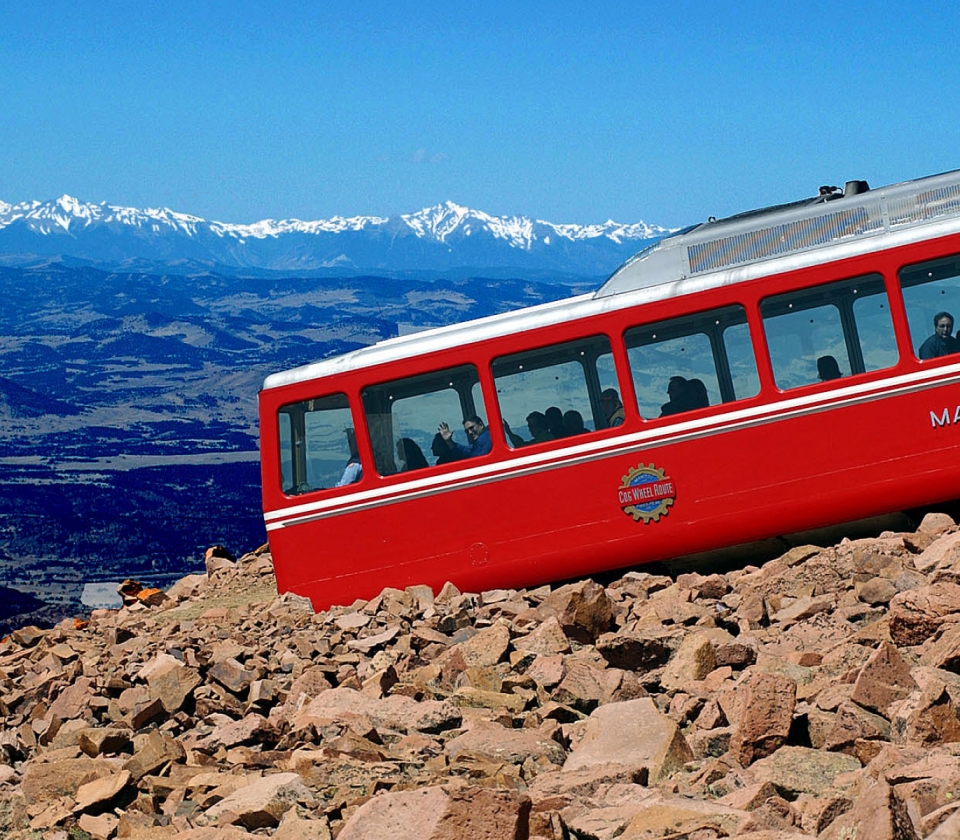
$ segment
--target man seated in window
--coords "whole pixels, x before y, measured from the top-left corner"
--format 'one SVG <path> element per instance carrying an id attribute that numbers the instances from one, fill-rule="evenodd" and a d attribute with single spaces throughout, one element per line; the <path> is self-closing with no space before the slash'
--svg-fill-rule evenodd
<path id="1" fill-rule="evenodd" d="M 446 422 L 440 422 L 438 432 L 449 448 L 459 453 L 460 457 L 465 458 L 484 455 L 490 452 L 492 448 L 492 442 L 490 433 L 480 416 L 470 416 L 463 421 L 463 427 L 469 441 L 469 445 L 460 444 L 453 440 L 452 432 Z"/>
<path id="2" fill-rule="evenodd" d="M 526 422 L 531 437 L 529 441 L 525 440 L 510 429 L 509 425 L 505 419 L 503 422 L 505 431 L 513 446 L 517 447 L 551 440 L 555 437 L 550 428 L 545 413 L 535 411 L 526 416 Z"/>
<path id="3" fill-rule="evenodd" d="M 608 427 L 613 427 L 618 426 L 624 423 L 625 417 L 624 409 L 617 391 L 611 387 L 601 392 L 599 397 L 600 405 L 607 423 Z"/>
<path id="4" fill-rule="evenodd" d="M 934 334 L 927 338 L 919 348 L 918 355 L 920 359 L 932 359 L 960 352 L 960 342 L 952 335 L 954 323 L 954 318 L 949 312 L 941 311 L 935 315 L 933 321 L 935 330 Z"/>

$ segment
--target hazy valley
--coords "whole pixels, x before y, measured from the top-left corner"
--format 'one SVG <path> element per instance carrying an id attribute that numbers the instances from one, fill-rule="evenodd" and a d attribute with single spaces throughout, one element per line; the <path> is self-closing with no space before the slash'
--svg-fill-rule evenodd
<path id="1" fill-rule="evenodd" d="M 54 618 L 79 607 L 84 584 L 135 577 L 160 587 L 202 566 L 203 549 L 218 542 L 236 551 L 250 550 L 265 540 L 260 508 L 256 394 L 266 374 L 414 329 L 459 321 L 566 296 L 579 289 L 564 284 L 475 278 L 434 282 L 373 277 L 293 278 L 232 277 L 214 274 L 135 274 L 51 264 L 26 268 L 0 268 L 0 471 L 0 584 L 16 591 L 0 590 L 0 628 L 14 614 L 22 622 L 33 595 L 48 605 L 30 619 Z"/>

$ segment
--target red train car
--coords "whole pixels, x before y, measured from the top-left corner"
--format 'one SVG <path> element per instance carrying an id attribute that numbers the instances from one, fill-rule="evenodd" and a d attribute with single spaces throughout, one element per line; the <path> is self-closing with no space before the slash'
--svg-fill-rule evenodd
<path id="1" fill-rule="evenodd" d="M 960 344 L 954 336 L 953 314 L 960 312 L 960 171 L 872 190 L 859 181 L 800 202 L 702 224 L 665 239 L 626 262 L 596 293 L 395 339 L 268 377 L 259 396 L 264 515 L 279 589 L 309 596 L 316 609 L 374 596 L 385 587 L 425 583 L 438 590 L 448 579 L 465 591 L 524 586 L 746 544 L 960 497 Z"/>

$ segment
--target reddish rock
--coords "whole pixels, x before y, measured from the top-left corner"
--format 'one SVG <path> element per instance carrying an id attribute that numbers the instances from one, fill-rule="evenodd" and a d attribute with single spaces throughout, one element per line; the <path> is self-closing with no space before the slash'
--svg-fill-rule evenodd
<path id="1" fill-rule="evenodd" d="M 570 653 L 570 644 L 559 623 L 555 616 L 550 616 L 526 635 L 513 640 L 514 647 L 518 650 L 545 656 Z"/>
<path id="2" fill-rule="evenodd" d="M 315 799 L 296 773 L 278 773 L 251 780 L 206 810 L 204 814 L 204 822 L 215 822 L 222 819 L 229 823 L 244 825 L 248 830 L 276 826 L 283 814 L 299 802 L 310 803 Z"/>
<path id="3" fill-rule="evenodd" d="M 943 582 L 900 593 L 890 601 L 890 637 L 897 646 L 919 645 L 932 636 L 944 625 L 960 621 L 960 584 Z"/>
<path id="4" fill-rule="evenodd" d="M 400 625 L 395 625 L 380 633 L 368 635 L 358 639 L 351 640 L 346 644 L 349 650 L 365 654 L 370 654 L 375 650 L 384 646 L 397 637 L 400 632 Z"/>
<path id="5" fill-rule="evenodd" d="M 706 635 L 694 633 L 686 636 L 667 664 L 660 679 L 661 684 L 667 691 L 684 689 L 694 682 L 703 680 L 716 666 L 716 657 L 714 645 Z"/>
<path id="6" fill-rule="evenodd" d="M 117 590 L 122 599 L 122 603 L 126 606 L 137 603 L 137 595 L 143 588 L 139 582 L 131 579 L 125 579 L 119 586 Z"/>
<path id="7" fill-rule="evenodd" d="M 237 659 L 229 658 L 222 661 L 217 662 L 208 670 L 208 674 L 222 686 L 235 694 L 239 694 L 247 690 L 252 682 L 258 678 L 257 673 L 247 670 Z"/>
<path id="8" fill-rule="evenodd" d="M 217 746 L 229 748 L 243 744 L 259 744 L 263 745 L 275 743 L 277 739 L 277 733 L 269 721 L 261 715 L 255 713 L 247 715 L 240 720 L 229 722 L 217 727 L 202 743 L 206 746 Z"/>
<path id="9" fill-rule="evenodd" d="M 880 577 L 875 577 L 862 584 L 858 589 L 858 596 L 860 600 L 868 604 L 876 606 L 888 604 L 899 591 L 894 582 L 886 578 Z"/>
<path id="10" fill-rule="evenodd" d="M 103 806 L 107 804 L 124 790 L 132 779 L 131 774 L 126 769 L 110 775 L 99 778 L 82 785 L 78 789 L 75 797 L 76 801 L 75 812 L 86 811 L 97 805 Z"/>
<path id="11" fill-rule="evenodd" d="M 672 653 L 665 634 L 634 632 L 605 633 L 598 638 L 596 645 L 598 651 L 613 667 L 629 670 L 644 670 L 657 667 L 666 663 Z"/>
<path id="12" fill-rule="evenodd" d="M 184 666 L 181 662 L 170 657 L 174 661 L 168 662 L 154 670 L 146 677 L 151 699 L 158 700 L 169 715 L 178 712 L 191 694 L 203 681 L 197 669 Z"/>
<path id="13" fill-rule="evenodd" d="M 755 762 L 749 770 L 755 782 L 770 782 L 785 796 L 795 797 L 803 793 L 819 796 L 834 787 L 839 776 L 861 769 L 861 763 L 855 758 L 842 754 L 801 747 L 784 746 L 769 756 Z"/>
<path id="14" fill-rule="evenodd" d="M 492 627 L 483 629 L 466 641 L 456 646 L 466 666 L 471 667 L 487 667 L 495 665 L 504 658 L 510 643 L 511 635 L 507 623 L 498 623 Z"/>
<path id="15" fill-rule="evenodd" d="M 937 825 L 933 832 L 925 835 L 928 840 L 956 840 L 960 835 L 960 810 L 955 810 L 951 814 L 943 816 L 943 821 Z"/>
<path id="16" fill-rule="evenodd" d="M 77 822 L 80 829 L 88 834 L 94 840 L 108 840 L 116 831 L 119 824 L 119 818 L 107 813 L 96 816 L 88 814 L 81 814 Z"/>
<path id="17" fill-rule="evenodd" d="M 589 580 L 561 587 L 549 595 L 537 609 L 544 619 L 555 615 L 567 637 L 585 643 L 593 643 L 601 635 L 609 630 L 613 612 L 612 603 L 603 586 Z"/>
<path id="18" fill-rule="evenodd" d="M 836 599 L 834 595 L 829 594 L 819 596 L 799 598 L 788 605 L 782 607 L 770 617 L 771 622 L 775 622 L 787 626 L 810 618 L 817 614 L 829 611 L 836 606 Z"/>
<path id="19" fill-rule="evenodd" d="M 110 727 L 104 728 L 87 728 L 81 731 L 78 736 L 78 745 L 85 754 L 94 758 L 102 754 L 118 753 L 127 749 L 131 743 L 131 732 L 125 729 Z"/>
<path id="20" fill-rule="evenodd" d="M 960 562 L 942 542 L 916 570 L 914 561 L 940 538 L 921 532 L 846 542 L 834 549 L 802 547 L 764 565 L 716 575 L 655 576 L 632 572 L 611 583 L 463 594 L 450 585 L 436 597 L 418 585 L 315 615 L 306 600 L 289 593 L 277 597 L 265 549 L 173 586 L 168 600 L 149 610 L 134 598 L 118 611 L 95 610 L 88 624 L 66 621 L 47 631 L 25 628 L 0 643 L 0 821 L 8 815 L 27 831 L 56 838 L 68 830 L 146 840 L 239 840 L 253 833 L 282 840 L 327 840 L 359 824 L 360 813 L 396 793 L 442 789 L 433 813 L 439 837 L 483 836 L 504 818 L 506 836 L 554 840 L 570 836 L 648 838 L 652 834 L 714 840 L 720 835 L 781 840 L 853 827 L 855 799 L 862 823 L 902 836 L 926 836 L 952 823 L 960 781 L 960 638 L 950 587 L 960 581 Z M 281 775 L 294 773 L 305 790 L 271 791 Z M 814 748 L 786 746 L 787 733 Z"/>
<path id="21" fill-rule="evenodd" d="M 559 684 L 565 675 L 565 662 L 563 656 L 538 656 L 526 670 L 526 674 L 539 686 L 545 689 L 550 689 Z"/>
<path id="22" fill-rule="evenodd" d="M 95 779 L 111 776 L 119 768 L 116 763 L 102 759 L 82 758 L 57 758 L 48 756 L 46 761 L 32 760 L 24 767 L 21 785 L 22 791 L 28 805 L 34 805 L 52 802 L 61 797 L 75 796 L 79 786 Z"/>
<path id="23" fill-rule="evenodd" d="M 168 600 L 166 593 L 159 589 L 155 588 L 147 588 L 140 590 L 137 594 L 137 601 L 147 607 L 156 607 Z"/>
<path id="24" fill-rule="evenodd" d="M 504 762 L 519 765 L 531 757 L 541 768 L 550 765 L 560 766 L 564 762 L 565 754 L 563 748 L 553 737 L 556 731 L 556 724 L 547 721 L 540 729 L 509 729 L 490 721 L 476 720 L 464 732 L 447 742 L 445 752 L 451 764 L 467 765 L 477 760 L 493 762 Z"/>
<path id="25" fill-rule="evenodd" d="M 409 697 L 399 696 L 393 696 L 381 699 L 368 711 L 373 721 L 379 726 L 400 731 L 438 733 L 459 727 L 462 721 L 462 714 L 455 704 L 448 701 L 423 700 L 418 702 Z"/>
<path id="26" fill-rule="evenodd" d="M 914 826 L 905 806 L 897 800 L 888 784 L 881 780 L 868 782 L 862 793 L 855 799 L 852 808 L 839 816 L 819 835 L 820 840 L 844 840 L 861 836 L 870 840 L 922 840 L 917 830 L 920 826 Z"/>
<path id="27" fill-rule="evenodd" d="M 792 722 L 797 690 L 797 685 L 792 679 L 778 674 L 752 673 L 735 688 L 735 701 L 739 709 L 738 721 L 733 734 L 730 747 L 732 754 L 744 767 L 769 755 L 786 743 Z"/>
<path id="28" fill-rule="evenodd" d="M 184 758 L 185 752 L 184 748 L 177 740 L 155 730 L 137 740 L 133 757 L 126 761 L 123 768 L 130 772 L 134 780 L 138 780 L 144 776 L 155 772 L 170 762 L 178 761 Z"/>
<path id="29" fill-rule="evenodd" d="M 960 741 L 960 709 L 945 686 L 938 686 L 934 684 L 912 692 L 908 698 L 891 706 L 890 712 L 891 726 L 891 740 L 898 744 L 912 744 L 933 745 Z"/>
<path id="30" fill-rule="evenodd" d="M 655 838 L 671 837 L 696 838 L 698 833 L 701 838 L 743 836 L 739 831 L 749 820 L 748 814 L 741 810 L 725 806 L 715 801 L 703 801 L 675 798 L 662 798 L 658 796 L 649 798 L 639 806 L 638 811 L 618 836 L 618 840 L 651 840 Z"/>
<path id="31" fill-rule="evenodd" d="M 938 535 L 955 527 L 956 523 L 950 515 L 940 512 L 932 512 L 925 514 L 917 530 L 922 534 Z"/>
<path id="32" fill-rule="evenodd" d="M 677 584 L 681 587 L 695 591 L 698 597 L 713 600 L 718 600 L 724 597 L 731 589 L 730 584 L 723 575 L 716 574 L 705 576 L 696 573 L 680 574 L 677 578 Z"/>
<path id="33" fill-rule="evenodd" d="M 890 725 L 886 718 L 870 712 L 850 700 L 841 704 L 834 718 L 833 723 L 822 743 L 823 749 L 842 752 L 859 757 L 861 750 L 859 742 L 864 740 L 883 741 L 889 739 Z"/>
<path id="34" fill-rule="evenodd" d="M 921 664 L 954 672 L 960 671 L 960 624 L 948 624 L 938 635 L 927 640 L 923 645 L 921 657 Z"/>
<path id="35" fill-rule="evenodd" d="M 693 758 L 693 753 L 676 724 L 658 710 L 651 698 L 641 698 L 634 700 L 601 706 L 594 711 L 586 722 L 581 740 L 573 749 L 563 766 L 564 773 L 600 765 L 615 765 L 638 777 L 645 777 L 651 785 L 656 783 Z"/>
<path id="36" fill-rule="evenodd" d="M 73 683 L 65 688 L 49 706 L 48 714 L 57 716 L 61 721 L 79 717 L 86 713 L 94 693 L 92 679 L 87 677 L 80 677 Z"/>
<path id="37" fill-rule="evenodd" d="M 347 820 L 338 836 L 338 840 L 369 840 L 373 838 L 389 838 L 393 840 L 462 840 L 466 838 L 482 838 L 486 840 L 514 840 L 528 836 L 530 799 L 514 791 L 470 787 L 449 789 L 436 787 L 390 793 L 375 797 L 364 804 Z"/>
<path id="38" fill-rule="evenodd" d="M 885 716 L 891 703 L 906 698 L 917 686 L 910 673 L 910 669 L 904 661 L 896 647 L 884 641 L 862 667 L 856 680 L 850 700 L 868 709 Z"/>
<path id="39" fill-rule="evenodd" d="M 620 672 L 612 670 L 608 670 L 594 663 L 570 659 L 566 665 L 566 672 L 561 682 L 551 695 L 553 700 L 588 714 L 599 705 L 605 698 L 609 698 L 620 682 Z"/>
<path id="40" fill-rule="evenodd" d="M 204 561 L 207 574 L 210 575 L 227 570 L 233 569 L 236 564 L 236 557 L 227 549 L 221 545 L 214 545 L 207 549 L 204 556 Z"/>
<path id="41" fill-rule="evenodd" d="M 283 707 L 283 713 L 286 718 L 300 709 L 308 701 L 316 697 L 322 692 L 332 687 L 326 671 L 319 666 L 306 667 L 299 676 L 294 680 L 287 693 L 286 700 Z"/>
<path id="42" fill-rule="evenodd" d="M 952 564 L 956 558 L 960 557 L 960 533 L 940 533 L 914 560 L 914 565 L 919 572 L 926 574 L 934 571 L 939 567 Z"/>

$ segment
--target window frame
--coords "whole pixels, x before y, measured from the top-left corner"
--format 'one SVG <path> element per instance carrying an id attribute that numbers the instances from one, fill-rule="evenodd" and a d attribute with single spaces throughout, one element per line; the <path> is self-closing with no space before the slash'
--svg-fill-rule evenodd
<path id="1" fill-rule="evenodd" d="M 347 412 L 351 426 L 343 428 L 352 428 L 361 470 L 367 462 L 361 454 L 350 398 L 344 390 L 334 390 L 320 396 L 285 403 L 277 409 L 276 420 L 279 487 L 284 496 L 292 499 L 315 493 L 342 490 L 353 486 L 363 480 L 363 475 L 348 484 L 341 486 L 331 485 L 310 486 L 308 482 L 310 471 L 309 442 L 307 418 L 309 413 L 326 411 Z M 292 484 L 287 486 L 284 466 L 289 461 Z M 289 421 L 289 436 L 284 433 L 283 424 L 285 416 Z M 284 450 L 287 436 L 289 439 L 289 458 L 285 457 Z M 313 405 L 328 402 L 338 403 L 327 407 Z M 344 426 L 342 422 L 330 424 L 331 429 Z M 352 458 L 347 444 L 347 459 Z"/>
<path id="2" fill-rule="evenodd" d="M 600 404 L 600 393 L 610 387 L 615 387 L 620 394 L 620 378 L 613 341 L 609 333 L 600 330 L 571 338 L 492 356 L 489 367 L 494 390 L 497 414 L 508 448 L 514 452 L 526 445 L 534 443 L 556 443 L 609 429 Z M 591 416 L 582 420 L 593 423 L 593 428 L 585 428 L 582 432 L 542 441 L 526 441 L 517 445 L 506 430 L 504 407 L 498 383 L 520 374 L 524 369 L 527 373 L 575 363 L 579 364 L 583 375 L 586 402 Z M 603 379 L 612 373 L 615 380 L 612 386 Z M 609 359 L 609 364 L 599 365 L 600 359 Z M 524 417 L 528 416 L 539 408 L 531 408 Z M 505 370 L 509 366 L 519 366 L 516 370 Z"/>
<path id="3" fill-rule="evenodd" d="M 733 301 L 716 306 L 631 325 L 623 330 L 622 341 L 627 363 L 627 371 L 634 395 L 636 409 L 646 423 L 674 417 L 678 414 L 709 409 L 722 405 L 756 398 L 762 391 L 759 361 L 750 314 L 751 307 L 739 301 Z M 688 408 L 671 414 L 647 414 L 641 404 L 641 393 L 649 389 L 638 387 L 638 378 L 633 374 L 637 366 L 632 351 L 694 336 L 704 336 L 709 344 L 713 378 L 720 398 L 715 402 L 709 401 L 707 405 Z M 752 370 L 746 375 L 734 376 L 726 335 L 728 330 L 735 327 L 746 327 L 748 354 L 743 357 L 752 363 Z M 737 395 L 738 382 L 742 378 L 742 385 L 750 386 L 754 392 L 741 396 Z M 663 384 L 665 391 L 672 377 L 666 374 Z M 642 332 L 648 335 L 647 340 L 639 340 Z"/>
<path id="4" fill-rule="evenodd" d="M 452 389 L 457 394 L 460 416 L 453 418 L 436 417 L 435 422 L 448 422 L 452 433 L 463 436 L 462 423 L 464 418 L 474 415 L 481 416 L 489 429 L 489 419 L 486 414 L 486 399 L 482 382 L 481 367 L 476 361 L 468 361 L 403 376 L 397 376 L 364 385 L 360 390 L 360 408 L 373 453 L 373 470 L 381 478 L 390 478 L 413 470 L 401 471 L 397 463 L 396 441 L 410 434 L 398 434 L 393 415 L 393 407 L 404 400 Z M 389 430 L 390 446 L 386 445 L 387 436 L 383 421 L 370 422 L 373 416 L 390 416 Z M 439 383 L 449 379 L 457 380 L 444 388 L 424 389 L 424 385 L 434 382 Z M 390 411 L 371 413 L 375 399 L 382 401 Z M 441 468 L 445 463 L 431 463 L 419 470 Z M 422 453 L 427 457 L 427 451 L 418 443 Z M 432 441 L 436 431 L 429 433 Z M 473 377 L 462 377 L 469 372 Z"/>
<path id="5" fill-rule="evenodd" d="M 893 301 L 883 272 L 879 268 L 850 277 L 831 279 L 766 295 L 758 301 L 757 308 L 763 333 L 763 338 L 774 387 L 780 393 L 788 393 L 800 388 L 815 386 L 836 385 L 839 380 L 894 368 L 900 364 L 901 358 Z M 776 334 L 769 329 L 773 320 L 785 315 L 811 312 L 828 307 L 836 312 L 844 356 L 843 360 L 836 358 L 836 353 L 820 352 L 831 348 L 815 349 L 809 360 L 815 370 L 818 360 L 826 356 L 834 356 L 841 370 L 849 371 L 834 379 L 816 378 L 790 385 L 786 369 L 775 357 L 774 351 Z M 866 318 L 858 318 L 856 310 L 858 302 L 882 295 L 887 321 L 883 338 L 887 347 L 870 352 L 892 353 L 894 357 L 891 362 L 867 367 L 865 333 L 861 327 L 867 323 Z M 880 336 L 878 332 L 870 332 L 869 336 Z"/>

